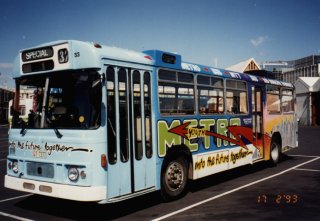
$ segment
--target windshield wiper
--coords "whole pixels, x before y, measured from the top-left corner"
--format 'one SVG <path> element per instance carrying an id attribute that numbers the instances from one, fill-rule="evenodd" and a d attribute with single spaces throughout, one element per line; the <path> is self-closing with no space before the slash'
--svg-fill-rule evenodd
<path id="1" fill-rule="evenodd" d="M 20 131 L 20 133 L 23 137 L 25 135 L 27 130 L 27 126 L 25 122 L 21 119 L 20 120 L 19 124 L 21 124 L 21 128 L 22 127 Z"/>
<path id="2" fill-rule="evenodd" d="M 61 139 L 63 135 L 59 132 L 59 131 L 54 125 L 51 120 L 47 117 L 46 118 L 47 123 L 51 126 L 51 127 L 54 131 L 57 137 L 57 138 Z"/>
<path id="3" fill-rule="evenodd" d="M 19 117 L 19 113 L 14 110 L 13 109 L 12 125 L 13 128 L 19 128 L 21 127 L 20 133 L 23 137 L 26 133 L 27 125 L 22 118 Z"/>

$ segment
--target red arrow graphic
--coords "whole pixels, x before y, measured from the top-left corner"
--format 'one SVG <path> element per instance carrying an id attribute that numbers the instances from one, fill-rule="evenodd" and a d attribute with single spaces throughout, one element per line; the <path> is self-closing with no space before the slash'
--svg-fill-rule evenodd
<path id="1" fill-rule="evenodd" d="M 246 149 L 248 149 L 245 143 L 243 142 L 242 137 L 246 139 L 251 143 L 255 145 L 252 128 L 240 126 L 228 126 L 227 128 L 232 135 L 233 135 L 235 139 L 216 133 L 210 131 L 204 130 L 205 132 L 204 134 L 207 136 L 212 136 L 232 143 L 242 147 Z M 169 132 L 176 134 L 188 140 L 190 138 L 186 135 L 189 134 L 188 127 L 191 122 L 187 122 L 185 123 L 180 125 L 169 130 Z M 199 129 L 197 128 L 190 128 L 193 129 Z"/>

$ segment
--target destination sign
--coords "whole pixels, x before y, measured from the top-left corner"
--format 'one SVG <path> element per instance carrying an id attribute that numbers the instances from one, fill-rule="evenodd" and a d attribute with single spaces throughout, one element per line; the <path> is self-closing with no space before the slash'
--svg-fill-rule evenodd
<path id="1" fill-rule="evenodd" d="M 22 60 L 25 62 L 36 60 L 42 59 L 49 58 L 53 56 L 53 48 L 51 47 L 46 47 L 48 48 L 43 48 L 31 50 L 26 51 L 22 52 Z"/>

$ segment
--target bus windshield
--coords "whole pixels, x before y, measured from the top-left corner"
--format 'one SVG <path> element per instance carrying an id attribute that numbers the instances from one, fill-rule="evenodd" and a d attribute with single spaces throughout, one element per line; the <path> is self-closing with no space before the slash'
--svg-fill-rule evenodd
<path id="1" fill-rule="evenodd" d="M 101 93 L 102 87 L 100 75 L 95 71 L 69 71 L 65 72 L 52 73 L 49 75 L 42 75 L 26 76 L 16 79 L 16 89 L 17 93 L 14 104 L 13 111 L 13 117 L 12 128 L 29 128 L 31 129 L 46 128 L 73 129 L 93 129 L 100 126 L 101 118 Z M 19 110 L 15 107 L 19 105 L 19 100 L 22 98 L 18 95 L 24 90 L 32 91 L 32 98 L 33 100 L 32 109 L 26 110 L 28 113 L 28 118 L 24 122 L 19 116 Z"/>

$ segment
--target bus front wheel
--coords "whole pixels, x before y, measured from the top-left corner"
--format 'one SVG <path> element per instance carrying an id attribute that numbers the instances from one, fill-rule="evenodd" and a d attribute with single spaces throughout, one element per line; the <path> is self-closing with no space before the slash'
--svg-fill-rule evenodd
<path id="1" fill-rule="evenodd" d="M 164 199 L 164 200 L 169 201 L 174 200 L 184 195 L 186 191 L 188 176 L 188 164 L 186 160 L 182 157 L 179 157 L 175 159 L 170 159 L 170 157 L 164 161 L 164 163 L 161 175 L 161 194 Z"/>

